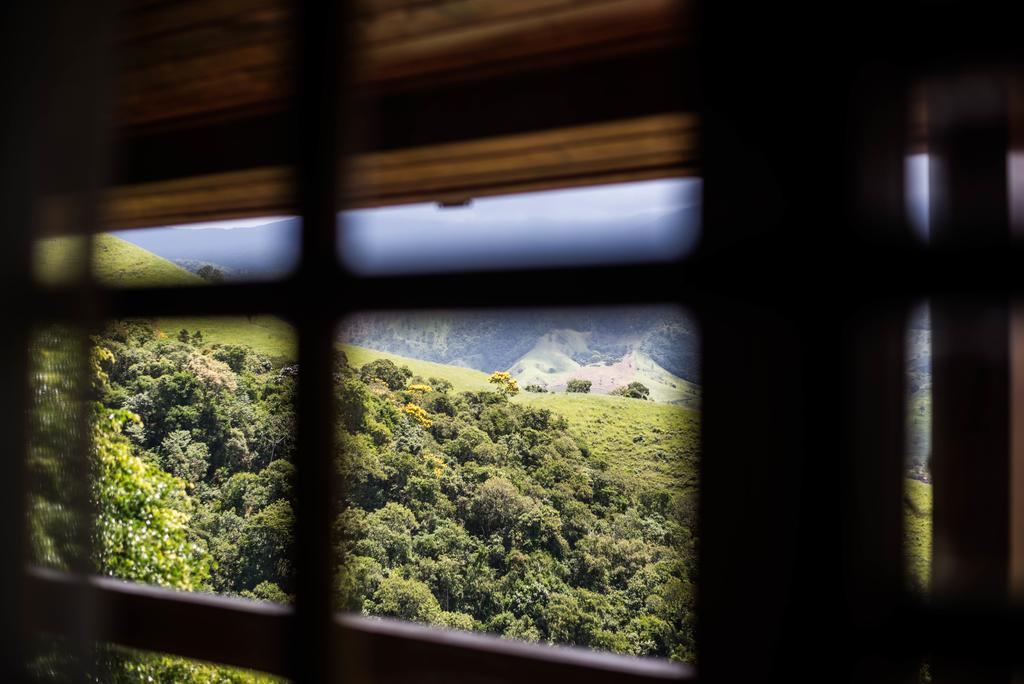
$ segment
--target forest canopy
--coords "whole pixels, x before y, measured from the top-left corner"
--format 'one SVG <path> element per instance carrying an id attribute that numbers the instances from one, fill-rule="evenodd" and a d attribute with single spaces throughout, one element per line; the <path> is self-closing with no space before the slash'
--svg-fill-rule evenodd
<path id="1" fill-rule="evenodd" d="M 597 458 L 584 433 L 558 412 L 520 402 L 518 385 L 506 372 L 493 373 L 490 390 L 457 392 L 446 378 L 415 376 L 408 368 L 382 358 L 355 367 L 340 352 L 334 370 L 337 413 L 336 469 L 345 498 L 334 527 L 337 556 L 336 608 L 374 616 L 384 616 L 544 643 L 572 644 L 622 653 L 694 662 L 695 487 L 626 477 L 605 458 Z M 98 573 L 182 590 L 208 591 L 263 601 L 289 602 L 294 594 L 294 404 L 298 367 L 240 344 L 210 343 L 195 331 L 164 333 L 153 321 L 117 321 L 89 341 L 92 382 L 89 415 L 92 472 L 89 498 L 97 516 L 91 559 Z M 66 476 L 55 463 L 61 449 L 46 413 L 72 393 L 54 384 L 60 373 L 60 338 L 55 336 L 38 341 L 36 379 L 42 389 L 35 409 L 33 467 L 37 483 L 33 507 L 33 547 L 38 563 L 70 568 L 76 547 L 68 542 L 68 521 L 57 504 Z M 106 660 L 109 672 L 126 673 L 143 665 L 159 677 L 186 665 L 179 659 L 114 653 Z M 197 667 L 188 681 L 234 681 L 228 669 L 220 680 Z M 696 449 L 678 457 L 695 473 Z M 679 432 L 694 429 L 680 420 Z"/>

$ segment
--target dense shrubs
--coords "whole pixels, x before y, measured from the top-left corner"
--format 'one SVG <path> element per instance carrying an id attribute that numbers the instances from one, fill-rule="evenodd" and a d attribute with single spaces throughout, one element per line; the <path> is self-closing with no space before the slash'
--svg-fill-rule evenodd
<path id="1" fill-rule="evenodd" d="M 650 390 L 646 386 L 639 382 L 632 382 L 627 385 L 619 387 L 613 390 L 610 394 L 614 395 L 645 400 L 649 398 Z"/>
<path id="2" fill-rule="evenodd" d="M 589 393 L 592 386 L 592 381 L 581 379 L 570 379 L 567 383 L 566 392 L 573 393 Z"/>
<path id="3" fill-rule="evenodd" d="M 158 491 L 176 491 L 176 501 L 167 504 L 186 544 L 172 554 L 154 555 L 141 546 L 140 553 L 150 561 L 127 563 L 130 545 L 119 546 L 100 557 L 100 570 L 116 576 L 186 589 L 207 590 L 268 600 L 286 600 L 294 590 L 291 558 L 294 533 L 292 491 L 294 443 L 293 397 L 296 375 L 284 368 L 275 369 L 269 359 L 242 345 L 203 345 L 201 334 L 179 334 L 173 339 L 160 335 L 148 322 L 128 321 L 113 324 L 102 336 L 95 338 L 98 406 L 123 406 L 122 430 L 102 439 L 98 432 L 95 438 L 101 464 L 119 449 L 139 462 L 133 487 L 158 487 Z M 169 523 L 154 526 L 146 521 L 164 513 L 125 509 L 124 492 L 131 491 L 122 487 L 116 490 L 121 508 L 100 519 L 122 527 L 134 520 L 158 537 L 167 533 Z M 167 564 L 170 558 L 190 571 L 174 571 L 181 581 L 161 580 Z M 102 475 L 100 492 L 108 491 L 113 474 Z"/>
<path id="4" fill-rule="evenodd" d="M 574 644 L 638 655 L 657 655 L 692 661 L 692 519 L 674 515 L 675 509 L 690 505 L 676 490 L 652 484 L 630 485 L 609 470 L 606 463 L 591 462 L 585 447 L 563 416 L 514 402 L 504 377 L 493 375 L 496 391 L 452 393 L 450 386 L 431 377 L 428 391 L 408 385 L 392 391 L 374 370 L 340 367 L 338 404 L 363 417 L 361 426 L 349 420 L 341 442 L 342 486 L 348 497 L 346 511 L 336 524 L 338 553 L 346 561 L 337 578 L 338 604 L 364 614 L 397 617 L 434 625 L 479 630 L 531 641 Z M 381 441 L 369 426 L 386 423 L 393 437 Z"/>
<path id="5" fill-rule="evenodd" d="M 541 642 L 576 644 L 626 653 L 693 660 L 692 501 L 671 488 L 621 478 L 607 463 L 592 460 L 583 437 L 558 413 L 518 404 L 508 379 L 498 375 L 494 391 L 455 393 L 446 380 L 414 378 L 409 370 L 383 359 L 353 369 L 343 357 L 334 370 L 338 416 L 337 468 L 347 500 L 333 528 L 338 557 L 345 560 L 336 578 L 336 605 L 342 609 Z M 208 590 L 265 601 L 288 601 L 294 591 L 293 544 L 294 413 L 295 366 L 281 366 L 241 345 L 211 345 L 192 334 L 166 338 L 147 323 L 117 323 L 95 342 L 97 417 L 98 460 L 103 464 L 99 486 L 101 549 L 97 561 L 103 573 L 185 589 Z M 147 519 L 156 520 L 150 547 L 130 548 L 126 540 Z"/>

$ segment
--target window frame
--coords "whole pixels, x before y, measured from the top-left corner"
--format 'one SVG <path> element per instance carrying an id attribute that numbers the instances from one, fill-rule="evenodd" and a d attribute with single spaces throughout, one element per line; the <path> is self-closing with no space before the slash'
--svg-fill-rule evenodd
<path id="1" fill-rule="evenodd" d="M 929 6 L 927 16 L 902 4 L 860 2 L 843 15 L 850 41 L 826 30 L 807 32 L 799 19 L 821 16 L 821 3 L 756 3 L 739 13 L 731 3 L 701 2 L 697 68 L 677 68 L 685 53 L 675 47 L 656 53 L 668 71 L 631 71 L 630 55 L 607 55 L 588 72 L 616 74 L 604 93 L 572 65 L 494 78 L 488 88 L 535 96 L 538 118 L 472 101 L 472 87 L 446 84 L 388 96 L 378 143 L 383 150 L 408 146 L 409 113 L 433 109 L 452 116 L 415 130 L 421 144 L 455 141 L 473 123 L 479 137 L 686 109 L 699 111 L 705 225 L 698 250 L 677 264 L 358 279 L 334 260 L 337 148 L 351 146 L 336 134 L 361 120 L 353 101 L 340 106 L 338 75 L 351 61 L 335 32 L 343 6 L 308 1 L 298 4 L 294 112 L 260 117 L 248 129 L 232 121 L 193 136 L 186 131 L 151 132 L 130 137 L 114 181 L 141 182 L 277 164 L 293 165 L 303 230 L 302 265 L 282 282 L 214 285 L 189 291 L 146 288 L 110 291 L 86 280 L 78 289 L 40 289 L 29 268 L 37 181 L 28 173 L 0 186 L 11 228 L 8 248 L 0 251 L 0 276 L 14 297 L 1 386 L 0 432 L 11 437 L 7 477 L 0 479 L 0 502 L 10 521 L 24 515 L 28 333 L 39 320 L 62 319 L 87 326 L 103 316 L 275 314 L 294 322 L 300 343 L 299 431 L 301 462 L 297 463 L 299 596 L 293 609 L 180 593 L 25 567 L 25 526 L 0 525 L 2 548 L 15 549 L 0 564 L 5 603 L 1 663 L 6 680 L 19 680 L 30 635 L 42 629 L 278 672 L 302 682 L 326 681 L 343 668 L 354 644 L 395 655 L 374 658 L 366 675 L 388 681 L 431 672 L 446 681 L 472 681 L 486 668 L 498 679 L 585 677 L 599 681 L 693 680 L 697 673 L 604 654 L 505 643 L 482 635 L 449 635 L 408 625 L 335 616 L 330 610 L 330 428 L 330 358 L 334 324 L 355 310 L 677 302 L 694 312 L 704 340 L 698 626 L 699 678 L 712 682 L 799 680 L 842 669 L 848 681 L 910 681 L 922 657 L 939 651 L 969 663 L 1023 667 L 1024 612 L 1006 605 L 921 603 L 906 594 L 902 558 L 901 480 L 904 449 L 904 331 L 908 313 L 922 295 L 1008 299 L 1024 295 L 1024 248 L 1017 244 L 980 244 L 966 250 L 921 245 L 907 228 L 899 182 L 908 145 L 908 94 L 919 76 L 950 55 L 1022 63 L 1015 23 L 976 11 L 964 0 Z M 34 122 L 47 120 L 19 59 L 0 60 L 3 83 L 17 96 L 1 131 L 6 172 L 46 147 Z M 0 26 L 13 38 L 0 44 L 20 58 L 49 43 L 44 18 L 52 3 L 15 3 L 19 21 Z M 105 16 L 92 3 L 76 28 L 100 54 Z M 85 634 L 69 605 L 98 605 L 96 634 Z M 71 159 L 83 188 L 95 183 L 89 162 Z M 553 85 L 566 89 L 562 107 L 544 108 Z M 82 116 L 82 139 L 89 139 L 101 119 Z M 631 98 L 607 97 L 632 78 Z M 262 649 L 251 649 L 235 636 L 247 630 Z M 667 73 L 680 88 L 657 87 Z M 95 230 L 96 211 L 84 223 Z"/>
<path id="2" fill-rule="evenodd" d="M 266 605 L 234 598 L 178 592 L 96 576 L 26 566 L 20 554 L 4 567 L 15 574 L 20 609 L 10 632 L 22 638 L 5 665 L 16 673 L 35 633 L 67 635 L 79 653 L 87 653 L 97 641 L 283 675 L 297 681 L 333 681 L 354 668 L 376 680 L 393 681 L 433 672 L 446 681 L 517 680 L 558 676 L 597 682 L 685 681 L 693 678 L 693 668 L 681 664 L 570 648 L 523 644 L 487 635 L 447 632 L 399 622 L 335 614 L 330 607 L 335 560 L 330 543 L 332 505 L 341 493 L 332 491 L 333 342 L 337 322 L 356 311 L 446 306 L 455 308 L 638 302 L 652 303 L 640 289 L 612 287 L 620 279 L 672 284 L 679 272 L 676 264 L 359 279 L 346 272 L 335 249 L 341 143 L 339 132 L 357 115 L 358 101 L 343 101 L 339 75 L 347 72 L 351 56 L 337 38 L 345 3 L 296 2 L 294 88 L 290 113 L 259 114 L 251 125 L 228 120 L 197 131 L 177 129 L 135 132 L 118 142 L 123 150 L 114 171 L 114 183 L 134 184 L 213 173 L 229 174 L 271 162 L 290 166 L 296 213 L 302 218 L 301 259 L 294 273 L 281 281 L 217 285 L 185 289 L 151 287 L 111 288 L 93 281 L 88 272 L 71 287 L 37 284 L 30 269 L 31 230 L 17 232 L 24 242 L 4 263 L 19 267 L 11 273 L 31 297 L 17 327 L 26 337 L 11 337 L 22 361 L 12 366 L 13 387 L 25 392 L 27 333 L 45 320 L 68 320 L 88 330 L 104 319 L 175 314 L 204 316 L 270 313 L 291 322 L 297 334 L 300 375 L 297 403 L 297 453 L 308 455 L 296 462 L 296 600 L 293 606 Z M 378 102 L 368 115 L 390 121 L 374 142 L 379 150 L 399 150 L 412 144 L 462 140 L 468 117 L 497 111 L 479 105 L 481 87 L 492 101 L 500 87 L 532 94 L 540 102 L 570 81 L 570 104 L 524 118 L 511 111 L 470 127 L 478 137 L 616 120 L 623 116 L 673 114 L 682 88 L 648 89 L 649 97 L 605 99 L 606 77 L 638 94 L 626 75 L 639 64 L 650 69 L 649 83 L 669 77 L 680 59 L 679 45 L 660 45 L 653 55 L 616 54 L 603 60 L 547 65 L 526 74 L 510 70 L 499 83 L 451 84 L 396 94 Z M 429 111 L 439 106 L 467 113 L 442 125 L 414 128 L 426 137 L 408 139 L 406 109 Z M 621 179 L 601 168 L 576 170 L 570 179 L 540 175 L 532 188 L 607 182 Z M 676 175 L 677 162 L 625 172 L 628 178 Z M 88 240 L 100 229 L 96 211 L 80 230 Z M 67 606 L 92 607 L 93 622 L 83 630 L 81 616 Z M 276 211 L 290 204 L 278 181 L 272 204 Z M 98 94 L 105 77 L 101 59 L 90 76 Z M 23 464 L 27 441 L 19 432 L 16 462 Z M 69 199 L 96 208 L 96 194 Z M 95 132 L 99 119 L 79 123 L 83 133 Z M 95 12 L 93 26 L 112 19 L 111 13 Z M 98 36 L 87 48 L 102 54 L 106 47 Z M 121 228 L 147 219 L 130 213 Z M 86 164 L 69 164 L 90 179 Z M 35 38 L 47 35 L 47 24 L 40 22 Z M 21 512 L 24 498 L 14 497 L 12 506 Z M 337 296 L 317 297 L 325 289 Z M 362 206 L 376 202 L 363 196 Z"/>

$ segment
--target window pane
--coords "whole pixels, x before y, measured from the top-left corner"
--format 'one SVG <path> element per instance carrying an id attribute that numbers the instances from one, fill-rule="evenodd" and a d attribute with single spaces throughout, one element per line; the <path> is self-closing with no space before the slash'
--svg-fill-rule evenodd
<path id="1" fill-rule="evenodd" d="M 360 314 L 346 320 L 340 331 L 343 355 L 337 367 L 341 472 L 346 505 L 337 526 L 337 548 L 344 563 L 339 572 L 337 603 L 342 610 L 490 633 L 504 637 L 693 662 L 697 484 L 700 387 L 694 321 L 675 308 L 608 309 Z"/>
<path id="2" fill-rule="evenodd" d="M 930 589 L 932 548 L 932 490 L 930 466 L 932 431 L 931 325 L 928 306 L 923 304 L 912 314 L 907 332 L 907 470 L 905 484 L 906 557 L 911 589 L 925 596 Z"/>
<path id="3" fill-rule="evenodd" d="M 297 379 L 294 336 L 288 324 L 266 315 L 247 318 L 166 319 L 112 321 L 80 348 L 89 356 L 79 382 L 64 361 L 76 350 L 70 337 L 43 336 L 33 350 L 35 397 L 32 461 L 35 493 L 30 521 L 36 561 L 61 569 L 73 568 L 174 589 L 214 592 L 270 601 L 290 601 L 294 591 L 292 565 L 293 514 L 292 483 L 295 440 L 293 398 Z M 84 437 L 68 430 L 59 417 L 77 407 Z M 82 509 L 93 511 L 91 530 L 80 530 Z M 90 481 L 88 492 L 65 486 Z M 85 449 L 86 459 L 73 458 Z"/>
<path id="4" fill-rule="evenodd" d="M 91 270 L 98 283 L 113 287 L 152 286 L 191 286 L 229 281 L 269 280 L 283 277 L 292 271 L 298 259 L 299 223 L 297 219 L 278 217 L 263 218 L 116 231 L 97 235 L 92 242 Z M 67 274 L 76 272 L 87 251 L 82 237 L 56 237 L 39 241 L 36 246 L 36 273 L 40 281 L 49 284 L 68 283 Z"/>
<path id="5" fill-rule="evenodd" d="M 608 264 L 638 262 L 662 262 L 677 259 L 694 247 L 700 227 L 700 181 L 695 179 L 668 179 L 652 181 L 481 198 L 456 206 L 420 204 L 348 211 L 342 214 L 339 248 L 346 267 L 362 275 Z"/>
<path id="6" fill-rule="evenodd" d="M 83 399 L 88 351 L 86 335 L 79 329 L 64 324 L 37 328 L 32 336 L 29 363 L 31 401 L 29 409 L 28 471 L 29 483 L 27 520 L 29 533 L 29 557 L 33 563 L 64 571 L 82 568 L 88 558 L 89 518 L 88 463 L 73 456 L 87 448 L 88 440 L 87 406 Z"/>

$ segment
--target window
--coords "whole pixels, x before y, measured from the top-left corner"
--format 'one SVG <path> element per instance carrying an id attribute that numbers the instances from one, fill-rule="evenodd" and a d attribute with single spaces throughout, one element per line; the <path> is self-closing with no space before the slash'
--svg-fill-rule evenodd
<path id="1" fill-rule="evenodd" d="M 695 629 L 700 381 L 696 330 L 692 319 L 673 306 L 615 308 L 383 312 L 355 313 L 341 325 L 342 352 L 336 366 L 340 411 L 339 439 L 344 507 L 337 527 L 340 568 L 336 604 L 347 611 L 548 644 L 569 644 L 604 651 L 694 663 Z"/>
<path id="2" fill-rule="evenodd" d="M 41 635 L 84 666 L 97 654 L 124 649 L 303 681 L 678 681 L 745 682 L 786 680 L 912 681 L 927 658 L 932 682 L 1008 682 L 1021 665 L 1017 593 L 1022 575 L 1020 375 L 1015 307 L 1024 255 L 1011 234 L 1013 155 L 1019 146 L 1018 33 L 1010 17 L 957 0 L 911 8 L 654 0 L 367 2 L 132 2 L 115 17 L 104 4 L 38 2 L 5 6 L 0 79 L 5 94 L 0 140 L 5 335 L 0 335 L 0 428 L 7 457 L 0 483 L 0 668 L 3 681 L 21 681 Z M 336 327 L 366 313 L 625 309 L 661 304 L 685 308 L 701 332 L 700 442 L 694 649 L 697 665 L 538 644 L 336 612 L 336 507 L 348 495 L 335 467 L 337 375 Z M 97 576 L 86 552 L 92 538 L 76 508 L 50 507 L 22 486 L 38 462 L 71 444 L 48 492 L 87 502 L 89 338 L 108 319 L 234 320 L 273 316 L 293 327 L 299 372 L 295 389 L 294 602 L 284 603 L 165 589 Z M 553 260 L 542 268 L 465 261 L 455 270 L 396 266 L 359 272 L 337 231 L 338 213 L 423 204 L 448 217 L 518 193 L 562 192 L 683 177 L 700 178 L 700 235 L 666 259 Z M 261 217 L 299 216 L 298 260 L 291 272 L 269 280 L 211 282 L 203 288 L 112 287 L 91 275 L 82 256 L 109 231 Z M 906 585 L 907 320 L 922 300 L 929 302 L 931 339 L 933 569 L 927 602 Z M 915 238 L 906 218 L 906 156 L 927 151 L 930 189 L 927 244 Z M 39 283 L 30 266 L 36 239 L 79 238 L 85 251 L 55 267 L 61 278 Z M 412 421 L 438 389 L 426 375 L 423 390 L 382 390 Z M 40 511 L 65 537 L 33 546 L 26 514 Z M 57 396 L 73 400 L 36 420 L 61 424 L 52 441 L 25 412 Z M 32 392 L 31 364 L 73 372 Z M 491 488 L 528 507 L 511 471 Z M 59 338 L 69 352 L 32 359 L 25 351 Z M 907 97 L 925 83 L 924 108 Z"/>

